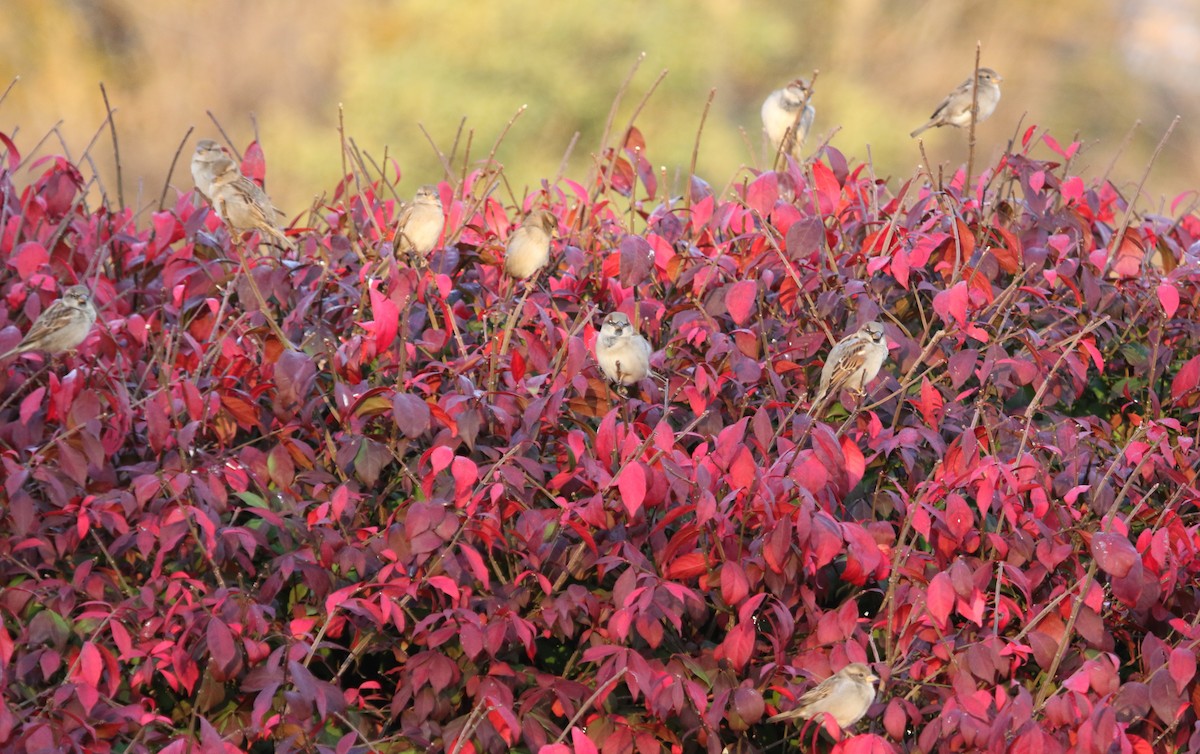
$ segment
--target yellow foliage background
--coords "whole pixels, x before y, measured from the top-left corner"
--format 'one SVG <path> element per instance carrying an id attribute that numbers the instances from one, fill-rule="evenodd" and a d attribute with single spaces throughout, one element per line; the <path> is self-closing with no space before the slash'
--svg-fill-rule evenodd
<path id="1" fill-rule="evenodd" d="M 635 121 L 647 139 L 649 158 L 677 191 L 686 175 L 708 91 L 717 90 L 701 138 L 697 173 L 719 188 L 765 162 L 758 111 L 764 96 L 793 77 L 820 69 L 814 100 L 817 116 L 809 148 L 832 134 L 832 144 L 854 161 L 872 160 L 877 176 L 906 179 L 921 161 L 916 142 L 907 135 L 972 68 L 976 41 L 982 42 L 984 63 L 1004 75 L 1003 98 L 994 117 L 979 128 L 979 157 L 986 165 L 1024 125 L 1038 124 L 1065 144 L 1077 133 L 1087 146 L 1074 167 L 1090 176 L 1110 173 L 1131 196 L 1155 146 L 1176 114 L 1183 116 L 1151 174 L 1148 209 L 1195 185 L 1200 42 L 1200 9 L 1194 0 L 1047 0 L 887 2 L 868 0 L 769 2 L 762 0 L 663 0 L 477 1 L 331 0 L 5 0 L 0 6 L 0 89 L 21 76 L 0 107 L 0 132 L 21 131 L 25 150 L 56 125 L 74 160 L 88 147 L 106 194 L 116 195 L 113 151 L 98 83 L 104 82 L 116 114 L 126 203 L 141 209 L 156 204 L 184 133 L 195 126 L 170 182 L 182 191 L 192 188 L 186 164 L 196 138 L 220 137 L 206 111 L 212 111 L 240 151 L 259 133 L 268 161 L 268 190 L 292 217 L 334 186 L 342 174 L 338 121 L 342 104 L 346 134 L 373 157 L 394 156 L 403 171 L 402 192 L 444 178 L 443 168 L 418 124 L 447 152 L 465 116 L 472 161 L 484 157 L 517 108 L 528 105 L 496 153 L 516 197 L 555 176 L 574 134 L 580 134 L 565 175 L 582 181 L 593 159 L 615 94 L 640 52 L 647 54 L 616 116 L 618 133 L 662 70 L 669 71 Z M 925 135 L 930 161 L 948 167 L 966 160 L 965 132 L 942 128 Z M 1136 121 L 1142 121 L 1122 153 L 1121 143 Z M 40 153 L 62 151 L 54 136 Z M 462 171 L 462 144 L 453 169 Z"/>

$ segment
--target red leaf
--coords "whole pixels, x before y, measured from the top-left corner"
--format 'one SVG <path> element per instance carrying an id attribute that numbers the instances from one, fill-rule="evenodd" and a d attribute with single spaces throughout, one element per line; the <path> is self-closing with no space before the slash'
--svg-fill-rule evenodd
<path id="1" fill-rule="evenodd" d="M 844 469 L 849 478 L 849 487 L 854 488 L 862 479 L 865 472 L 865 458 L 857 442 L 848 437 L 843 436 L 840 441 L 845 463 Z"/>
<path id="2" fill-rule="evenodd" d="M 7 150 L 8 170 L 15 171 L 20 164 L 21 160 L 20 154 L 15 145 L 6 134 L 0 132 L 0 143 L 3 143 Z"/>
<path id="3" fill-rule="evenodd" d="M 776 173 L 769 171 L 761 174 L 747 187 L 746 202 L 747 206 L 765 218 L 771 213 L 779 197 L 778 184 L 778 177 Z"/>
<path id="4" fill-rule="evenodd" d="M 721 597 L 728 606 L 735 606 L 745 599 L 749 592 L 749 581 L 742 566 L 737 561 L 728 560 L 721 567 L 720 577 Z"/>
<path id="5" fill-rule="evenodd" d="M 812 168 L 813 176 L 816 187 L 819 210 L 822 215 L 830 215 L 836 210 L 841 193 L 841 187 L 836 177 L 830 168 L 820 162 L 812 162 Z"/>
<path id="6" fill-rule="evenodd" d="M 1110 274 L 1123 279 L 1131 279 L 1140 276 L 1145 251 L 1139 239 L 1132 235 L 1131 231 L 1121 238 L 1121 243 L 1111 261 Z"/>
<path id="7" fill-rule="evenodd" d="M 703 552 L 693 552 L 676 557 L 665 567 L 664 574 L 666 578 L 678 580 L 696 578 L 706 574 L 708 570 L 708 558 Z"/>
<path id="8" fill-rule="evenodd" d="M 966 281 L 961 281 L 950 289 L 944 290 L 934 296 L 933 307 L 947 325 L 955 323 L 960 327 L 966 328 L 967 322 L 967 308 L 969 301 L 969 293 Z"/>
<path id="9" fill-rule="evenodd" d="M 590 738 L 584 730 L 578 727 L 573 726 L 571 730 L 571 736 L 575 754 L 598 754 L 599 750 L 595 743 Z"/>
<path id="10" fill-rule="evenodd" d="M 244 154 L 241 166 L 242 173 L 249 178 L 261 184 L 264 180 L 265 176 L 265 160 L 263 152 L 258 142 L 254 141 L 247 148 Z"/>
<path id="11" fill-rule="evenodd" d="M 890 736 L 897 740 L 903 740 L 908 722 L 908 717 L 900 700 L 896 698 L 892 698 L 889 702 L 884 712 L 883 717 L 884 728 Z"/>
<path id="12" fill-rule="evenodd" d="M 920 412 L 923 419 L 930 427 L 936 429 L 940 427 L 944 400 L 940 392 L 933 387 L 928 378 L 923 378 L 919 398 L 912 399 Z"/>
<path id="13" fill-rule="evenodd" d="M 944 630 L 947 625 L 947 621 L 954 604 L 956 597 L 951 580 L 947 572 L 943 571 L 936 574 L 929 584 L 926 596 L 926 602 L 929 612 L 939 627 Z"/>
<path id="14" fill-rule="evenodd" d="M 1196 675 L 1197 669 L 1197 660 L 1195 652 L 1191 649 L 1185 648 L 1176 648 L 1171 651 L 1170 660 L 1166 663 L 1170 676 L 1175 682 L 1177 690 L 1181 693 L 1186 689 Z"/>
<path id="15" fill-rule="evenodd" d="M 973 511 L 961 495 L 951 493 L 946 500 L 945 522 L 947 527 L 958 542 L 962 543 L 973 528 L 975 523 Z"/>
<path id="16" fill-rule="evenodd" d="M 32 391 L 21 401 L 19 411 L 20 422 L 24 425 L 28 425 L 32 417 L 41 406 L 42 402 L 47 390 L 46 386 L 41 386 Z"/>
<path id="17" fill-rule="evenodd" d="M 429 429 L 431 422 L 431 412 L 428 404 L 418 396 L 404 393 L 396 393 L 393 397 L 393 418 L 398 428 L 410 439 L 417 437 Z"/>
<path id="18" fill-rule="evenodd" d="M 730 466 L 728 478 L 731 486 L 735 489 L 744 489 L 750 487 L 758 476 L 759 469 L 748 446 L 742 445 Z"/>
<path id="19" fill-rule="evenodd" d="M 1116 577 L 1125 577 L 1139 557 L 1137 551 L 1126 537 L 1109 532 L 1103 532 L 1093 535 L 1091 543 L 1091 552 L 1099 567 L 1107 573 Z"/>
<path id="20" fill-rule="evenodd" d="M 1182 397 L 1196 388 L 1200 380 L 1200 355 L 1189 360 L 1179 369 L 1172 381 L 1171 391 L 1173 400 L 1177 401 Z"/>
<path id="21" fill-rule="evenodd" d="M 476 463 L 465 456 L 455 456 L 451 463 L 451 473 L 455 483 L 455 504 L 460 507 L 469 502 L 473 488 L 478 478 L 478 469 Z"/>
<path id="22" fill-rule="evenodd" d="M 621 495 L 621 500 L 626 510 L 631 517 L 636 515 L 641 508 L 645 498 L 647 485 L 645 471 L 640 461 L 636 461 L 629 464 L 622 470 L 617 480 L 617 484 Z"/>
<path id="23" fill-rule="evenodd" d="M 85 683 L 93 688 L 98 687 L 104 667 L 103 659 L 99 650 L 94 642 L 88 641 L 82 645 L 79 657 L 79 678 Z"/>
<path id="24" fill-rule="evenodd" d="M 228 678 L 237 664 L 238 658 L 233 634 L 227 625 L 218 618 L 214 617 L 209 620 L 206 631 L 206 640 L 209 656 L 222 672 L 217 674 L 218 681 Z"/>
<path id="25" fill-rule="evenodd" d="M 757 284 L 755 280 L 743 280 L 731 285 L 726 291 L 725 304 L 735 324 L 742 326 L 748 322 L 756 304 Z"/>
<path id="26" fill-rule="evenodd" d="M 1180 296 L 1178 291 L 1174 285 L 1169 283 L 1163 283 L 1157 286 L 1157 293 L 1159 301 L 1167 318 L 1173 317 L 1178 308 L 1180 301 Z"/>
<path id="27" fill-rule="evenodd" d="M 374 317 L 373 326 L 368 330 L 373 331 L 377 353 L 384 353 L 395 340 L 399 327 L 399 310 L 395 303 L 378 291 L 377 284 L 373 283 L 370 288 L 370 295 L 373 317 Z"/>
<path id="28" fill-rule="evenodd" d="M 725 638 L 714 651 L 713 656 L 718 661 L 724 659 L 729 661 L 733 665 L 735 670 L 740 671 L 749 660 L 753 649 L 755 634 L 753 624 L 749 622 L 739 622 L 734 628 L 727 633 Z"/>
<path id="29" fill-rule="evenodd" d="M 868 733 L 853 736 L 837 743 L 831 750 L 831 754 L 895 754 L 899 751 L 893 744 L 886 739 L 875 734 Z"/>
<path id="30" fill-rule="evenodd" d="M 31 276 L 40 270 L 49 260 L 49 253 L 41 244 L 34 242 L 27 242 L 19 245 L 14 251 L 8 261 L 9 265 L 15 269 L 22 280 L 28 281 Z"/>

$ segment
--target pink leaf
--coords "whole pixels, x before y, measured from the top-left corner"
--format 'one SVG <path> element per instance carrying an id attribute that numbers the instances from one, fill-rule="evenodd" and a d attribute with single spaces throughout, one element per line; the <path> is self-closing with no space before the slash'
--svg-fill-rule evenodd
<path id="1" fill-rule="evenodd" d="M 621 494 L 622 502 L 630 516 L 634 516 L 641 508 L 645 498 L 647 482 L 645 472 L 641 462 L 634 462 L 627 465 L 621 472 L 617 480 L 618 488 Z"/>
<path id="2" fill-rule="evenodd" d="M 728 632 L 719 646 L 714 650 L 713 657 L 719 661 L 723 659 L 727 660 L 733 665 L 735 670 L 741 670 L 749 660 L 753 649 L 755 633 L 753 624 L 749 622 L 739 622 L 733 629 Z"/>
<path id="3" fill-rule="evenodd" d="M 722 600 L 728 605 L 735 606 L 741 602 L 749 593 L 749 581 L 742 566 L 736 560 L 728 560 L 721 567 L 720 580 Z"/>
<path id="4" fill-rule="evenodd" d="M 206 639 L 209 657 L 228 674 L 237 661 L 236 649 L 233 634 L 228 626 L 218 618 L 214 617 L 209 620 L 206 631 Z"/>
<path id="5" fill-rule="evenodd" d="M 1175 681 L 1177 690 L 1182 693 L 1196 675 L 1197 669 L 1197 660 L 1194 650 L 1186 648 L 1177 648 L 1172 651 L 1167 665 L 1171 678 Z"/>
<path id="6" fill-rule="evenodd" d="M 455 456 L 451 463 L 451 473 L 455 482 L 455 502 L 460 506 L 468 502 L 473 488 L 478 478 L 478 469 L 475 462 L 463 456 Z"/>
<path id="7" fill-rule="evenodd" d="M 47 389 L 44 385 L 30 392 L 28 396 L 21 401 L 19 412 L 20 421 L 24 425 L 28 425 L 32 417 L 41 406 Z"/>
<path id="8" fill-rule="evenodd" d="M 768 216 L 774 207 L 779 195 L 778 186 L 778 177 L 776 173 L 768 171 L 763 173 L 750 184 L 747 190 L 746 204 L 764 218 Z"/>
<path id="9" fill-rule="evenodd" d="M 374 321 L 373 330 L 377 352 L 381 353 L 387 350 L 395 340 L 399 327 L 399 310 L 395 303 L 378 291 L 376 285 L 372 284 L 370 291 L 370 296 Z"/>
<path id="10" fill-rule="evenodd" d="M 1174 400 L 1178 401 L 1181 397 L 1195 389 L 1200 381 L 1200 355 L 1189 360 L 1179 369 L 1172 381 L 1171 395 Z"/>
<path id="11" fill-rule="evenodd" d="M 22 280 L 28 281 L 31 276 L 42 268 L 49 260 L 49 254 L 41 244 L 34 242 L 27 242 L 19 245 L 9 259 L 9 265 L 15 269 Z"/>
<path id="12" fill-rule="evenodd" d="M 1091 551 L 1099 567 L 1108 574 L 1118 577 L 1125 577 L 1138 559 L 1137 551 L 1126 537 L 1108 532 L 1102 532 L 1093 536 L 1091 544 Z"/>
<path id="13" fill-rule="evenodd" d="M 757 283 L 753 280 L 742 280 L 732 285 L 727 289 L 725 297 L 725 304 L 735 324 L 742 327 L 748 321 L 756 303 Z"/>
<path id="14" fill-rule="evenodd" d="M 0 143 L 3 143 L 7 151 L 8 171 L 16 171 L 21 161 L 20 154 L 15 145 L 6 134 L 0 132 Z"/>
<path id="15" fill-rule="evenodd" d="M 244 154 L 241 167 L 242 173 L 249 178 L 261 184 L 265 177 L 265 160 L 263 152 L 258 142 L 254 141 L 247 148 Z"/>
<path id="16" fill-rule="evenodd" d="M 953 287 L 942 291 L 935 295 L 933 303 L 934 310 L 940 315 L 946 324 L 957 323 L 961 328 L 966 326 L 967 307 L 969 300 L 969 293 L 966 281 L 961 281 Z"/>
<path id="17" fill-rule="evenodd" d="M 849 487 L 854 488 L 862 479 L 865 472 L 865 459 L 858 443 L 848 437 L 842 437 L 840 441 L 845 463 L 844 469 L 849 478 Z"/>
<path id="18" fill-rule="evenodd" d="M 943 571 L 935 575 L 929 584 L 926 597 L 927 608 L 940 629 L 945 629 L 947 621 L 954 604 L 956 597 L 951 580 L 947 572 Z"/>
<path id="19" fill-rule="evenodd" d="M 831 750 L 831 754 L 895 754 L 899 751 L 893 744 L 886 739 L 876 734 L 867 733 L 853 736 L 837 743 Z"/>
<path id="20" fill-rule="evenodd" d="M 821 215 L 830 215 L 835 211 L 841 194 L 841 187 L 835 175 L 829 167 L 818 161 L 811 164 L 813 176 L 817 191 L 818 204 Z"/>
<path id="21" fill-rule="evenodd" d="M 1180 301 L 1180 296 L 1178 291 L 1175 286 L 1169 283 L 1163 283 L 1157 286 L 1157 292 L 1159 301 L 1167 318 L 1173 317 L 1178 308 Z"/>

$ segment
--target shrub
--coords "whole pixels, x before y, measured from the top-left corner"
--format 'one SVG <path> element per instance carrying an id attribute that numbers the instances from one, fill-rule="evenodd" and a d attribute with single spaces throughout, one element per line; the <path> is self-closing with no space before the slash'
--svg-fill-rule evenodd
<path id="1" fill-rule="evenodd" d="M 585 184 L 565 179 L 506 206 L 490 162 L 439 188 L 449 217 L 443 248 L 413 267 L 393 260 L 389 225 L 398 210 L 396 182 L 355 170 L 306 221 L 291 259 L 244 253 L 191 191 L 148 213 L 86 204 L 81 171 L 60 156 L 25 164 L 10 140 L 0 182 L 3 265 L 0 346 L 10 347 L 62 285 L 94 280 L 101 322 L 78 353 L 41 366 L 34 356 L 10 362 L 0 377 L 0 460 L 3 464 L 0 743 L 8 751 L 724 751 L 763 751 L 798 740 L 795 726 L 764 719 L 848 661 L 869 662 L 883 680 L 872 712 L 833 746 L 836 751 L 1179 751 L 1199 748 L 1195 647 L 1200 639 L 1196 468 L 1200 468 L 1197 216 L 1172 205 L 1173 218 L 1139 212 L 1112 184 L 1087 185 L 1069 169 L 1075 151 L 1034 130 L 976 180 L 915 177 L 895 190 L 828 146 L 810 163 L 752 175 L 725 197 L 693 177 L 683 197 L 664 194 L 634 128 Z M 805 411 L 830 343 L 872 318 L 885 322 L 892 357 L 861 406 L 836 405 L 815 420 Z M 601 313 L 620 308 L 652 339 L 661 380 L 617 394 L 602 381 L 590 353 Z M 504 278 L 498 263 L 509 231 L 532 206 L 548 206 L 561 221 L 551 272 L 529 288 Z"/>

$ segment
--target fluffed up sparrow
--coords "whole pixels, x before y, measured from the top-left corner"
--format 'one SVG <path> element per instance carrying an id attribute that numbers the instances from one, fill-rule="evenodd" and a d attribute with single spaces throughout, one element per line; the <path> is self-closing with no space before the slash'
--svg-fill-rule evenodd
<path id="1" fill-rule="evenodd" d="M 507 245 L 505 259 L 505 270 L 511 276 L 518 279 L 527 279 L 545 266 L 549 260 L 551 238 L 558 226 L 558 221 L 554 214 L 547 210 L 539 209 L 530 212 L 521 226 L 510 235 Z"/>
<path id="2" fill-rule="evenodd" d="M 33 351 L 41 351 L 51 354 L 57 354 L 77 348 L 86 338 L 97 318 L 97 312 L 91 300 L 89 292 L 85 286 L 79 285 L 69 288 L 54 302 L 40 314 L 19 344 L 0 356 L 0 362 L 12 355 Z"/>
<path id="3" fill-rule="evenodd" d="M 969 125 L 971 118 L 971 108 L 973 95 L 972 79 L 968 78 L 947 96 L 932 114 L 928 122 L 911 132 L 910 136 L 914 138 L 929 128 L 947 125 L 962 127 Z M 976 123 L 981 123 L 992 115 L 1001 97 L 999 83 L 1004 79 L 991 68 L 980 68 L 977 75 L 978 93 L 975 97 L 977 108 Z"/>
<path id="4" fill-rule="evenodd" d="M 810 103 L 811 93 L 808 82 L 802 78 L 797 78 L 784 88 L 772 92 L 763 103 L 761 110 L 763 125 L 774 154 L 778 154 L 780 150 L 797 160 L 801 159 L 801 147 L 813 123 L 815 111 Z"/>
<path id="5" fill-rule="evenodd" d="M 864 716 L 875 698 L 875 682 L 879 680 L 867 665 L 860 663 L 851 663 L 801 696 L 795 708 L 768 718 L 767 722 L 777 722 L 796 718 L 808 720 L 823 712 L 829 714 L 841 729 L 846 729 Z"/>
<path id="6" fill-rule="evenodd" d="M 236 162 L 214 142 L 206 140 L 198 143 L 192 166 L 194 180 L 198 189 L 209 199 L 217 215 L 236 234 L 256 230 L 283 248 L 294 249 L 294 245 L 278 227 L 278 220 L 283 213 L 274 206 L 263 189 L 242 174 Z"/>
<path id="7" fill-rule="evenodd" d="M 229 158 L 216 141 L 205 139 L 197 142 L 191 165 L 191 172 L 195 186 L 204 198 L 211 201 L 212 183 L 215 177 L 214 166 Z"/>
<path id="8" fill-rule="evenodd" d="M 861 397 L 865 392 L 866 385 L 876 377 L 888 355 L 888 347 L 882 324 L 876 322 L 868 322 L 833 346 L 822 369 L 818 392 L 811 405 L 815 407 L 844 389 Z"/>
<path id="9" fill-rule="evenodd" d="M 435 247 L 441 236 L 445 221 L 442 202 L 435 186 L 427 185 L 418 189 L 412 202 L 405 204 L 398 215 L 396 231 L 393 243 L 396 252 L 411 251 L 421 256 L 429 254 Z"/>
<path id="10" fill-rule="evenodd" d="M 649 360 L 652 350 L 649 342 L 634 329 L 627 315 L 620 312 L 613 312 L 605 318 L 595 344 L 596 358 L 602 372 L 608 380 L 626 386 L 633 385 L 651 374 Z"/>

